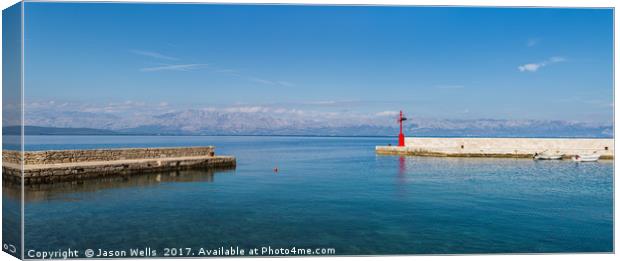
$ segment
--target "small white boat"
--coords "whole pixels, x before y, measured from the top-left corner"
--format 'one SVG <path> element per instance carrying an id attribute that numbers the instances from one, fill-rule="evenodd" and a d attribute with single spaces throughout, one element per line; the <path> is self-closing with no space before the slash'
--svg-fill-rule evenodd
<path id="1" fill-rule="evenodd" d="M 576 162 L 597 162 L 600 157 L 600 155 L 596 154 L 582 154 L 580 155 L 576 155 L 572 157 L 572 160 Z"/>
<path id="2" fill-rule="evenodd" d="M 563 154 L 554 154 L 547 152 L 543 152 L 541 153 L 535 153 L 533 158 L 536 160 L 560 160 L 563 158 Z"/>

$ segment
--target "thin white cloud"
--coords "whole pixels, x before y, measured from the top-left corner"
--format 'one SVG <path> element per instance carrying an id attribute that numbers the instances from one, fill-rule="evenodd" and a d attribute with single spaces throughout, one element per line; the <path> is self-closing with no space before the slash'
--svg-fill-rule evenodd
<path id="1" fill-rule="evenodd" d="M 280 80 L 273 80 L 257 77 L 256 77 L 241 73 L 240 71 L 234 69 L 220 68 L 215 68 L 211 67 L 213 71 L 213 72 L 220 73 L 225 75 L 232 76 L 240 78 L 244 78 L 252 82 L 268 85 L 277 85 L 287 87 L 292 87 L 296 85 L 292 82 Z"/>
<path id="2" fill-rule="evenodd" d="M 541 66 L 544 66 L 541 64 L 531 63 L 529 64 L 525 64 L 518 67 L 519 71 L 523 72 L 525 71 L 534 72 L 538 70 Z"/>
<path id="3" fill-rule="evenodd" d="M 278 81 L 277 83 L 283 86 L 290 87 L 294 86 L 294 84 L 286 81 Z"/>
<path id="4" fill-rule="evenodd" d="M 191 71 L 207 66 L 207 64 L 177 64 L 175 65 L 169 65 L 154 67 L 149 67 L 140 69 L 140 71 L 144 72 L 165 71 Z"/>
<path id="5" fill-rule="evenodd" d="M 399 115 L 400 112 L 398 111 L 383 111 L 375 113 L 376 116 L 395 116 Z"/>
<path id="6" fill-rule="evenodd" d="M 293 108 L 273 107 L 257 105 L 255 106 L 240 106 L 218 107 L 205 107 L 200 110 L 207 112 L 215 112 L 238 113 L 259 113 L 286 114 L 290 114 L 299 115 L 307 113 L 308 111 L 301 110 Z"/>
<path id="7" fill-rule="evenodd" d="M 275 83 L 272 81 L 260 78 L 252 77 L 250 77 L 249 80 L 255 82 L 265 84 L 272 85 Z"/>
<path id="8" fill-rule="evenodd" d="M 338 103 L 338 101 L 328 100 L 324 100 L 326 101 L 314 101 L 304 102 L 304 104 L 313 105 L 334 105 Z"/>
<path id="9" fill-rule="evenodd" d="M 266 79 L 255 77 L 249 77 L 249 80 L 255 82 L 263 84 L 272 85 L 278 85 L 287 87 L 291 87 L 295 85 L 294 84 L 290 82 L 284 81 L 274 81 Z"/>
<path id="10" fill-rule="evenodd" d="M 555 56 L 557 57 L 552 57 L 547 60 L 541 62 L 524 64 L 517 67 L 519 71 L 524 72 L 535 72 L 539 70 L 541 68 L 549 65 L 566 61 L 567 60 L 563 57 Z"/>
<path id="11" fill-rule="evenodd" d="M 173 57 L 161 54 L 161 53 L 154 52 L 142 50 L 131 50 L 132 53 L 143 56 L 160 59 L 171 60 L 178 60 L 178 58 Z"/>
<path id="12" fill-rule="evenodd" d="M 530 38 L 532 39 L 528 39 L 527 44 L 526 42 L 527 47 L 532 47 L 538 45 L 538 44 L 540 41 L 540 39 L 536 38 Z"/>
<path id="13" fill-rule="evenodd" d="M 265 113 L 270 111 L 270 108 L 261 106 L 242 106 L 238 107 L 230 107 L 222 109 L 224 111 L 229 112 L 248 113 Z"/>

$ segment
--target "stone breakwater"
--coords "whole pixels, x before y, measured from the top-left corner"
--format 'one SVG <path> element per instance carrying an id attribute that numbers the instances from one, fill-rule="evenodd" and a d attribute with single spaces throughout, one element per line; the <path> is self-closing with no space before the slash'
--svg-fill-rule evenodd
<path id="1" fill-rule="evenodd" d="M 614 155 L 614 139 L 608 139 L 564 138 L 440 138 L 414 137 L 412 138 L 406 138 L 404 147 L 391 146 L 376 146 L 376 154 L 399 155 L 426 156 L 453 157 L 496 157 L 519 158 L 531 158 L 536 153 L 540 153 L 544 151 L 559 154 L 564 154 L 566 159 L 578 154 L 588 154 L 595 153 L 601 155 L 601 159 L 613 159 Z"/>
<path id="2" fill-rule="evenodd" d="M 23 172 L 24 183 L 29 184 L 51 183 L 65 181 L 74 181 L 88 178 L 114 176 L 128 176 L 133 174 L 174 170 L 201 168 L 234 168 L 236 164 L 236 158 L 229 156 L 216 156 L 214 146 L 204 147 L 158 148 L 101 149 L 91 150 L 63 150 L 41 151 L 29 151 L 23 152 L 23 160 L 20 151 L 3 150 L 3 180 L 19 181 Z"/>
<path id="3" fill-rule="evenodd" d="M 215 148 L 212 146 L 207 146 L 203 147 L 182 147 L 160 148 L 134 148 L 112 149 L 76 150 L 59 150 L 37 151 L 24 151 L 24 164 L 28 165 L 43 164 L 76 163 L 78 162 L 97 161 L 113 161 L 118 160 L 147 159 L 173 157 L 180 157 L 203 156 L 214 155 Z M 3 162 L 20 164 L 21 160 L 21 151 L 10 151 L 6 150 L 2 152 Z"/>

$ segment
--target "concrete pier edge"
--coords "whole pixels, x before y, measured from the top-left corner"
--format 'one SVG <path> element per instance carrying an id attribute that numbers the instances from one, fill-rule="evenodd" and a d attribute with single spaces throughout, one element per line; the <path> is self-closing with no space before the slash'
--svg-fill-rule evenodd
<path id="1" fill-rule="evenodd" d="M 113 176 L 129 176 L 134 174 L 189 169 L 210 168 L 230 169 L 236 167 L 236 158 L 231 156 L 216 156 L 214 146 L 205 147 L 180 147 L 158 148 L 125 148 L 80 150 L 25 151 L 23 161 L 19 151 L 3 150 L 3 162 L 2 166 L 3 180 L 12 181 L 18 181 L 23 177 L 25 184 L 38 184 L 80 180 L 91 178 Z"/>
<path id="2" fill-rule="evenodd" d="M 441 157 L 475 157 L 498 158 L 531 158 L 536 153 L 547 151 L 552 153 L 563 154 L 565 159 L 569 159 L 573 156 L 579 154 L 588 154 L 595 153 L 601 155 L 601 160 L 610 160 L 614 158 L 614 139 L 574 138 L 457 138 L 411 137 L 405 139 L 405 147 L 391 146 L 376 146 L 375 150 L 377 154 L 384 155 L 399 155 L 418 156 Z"/>

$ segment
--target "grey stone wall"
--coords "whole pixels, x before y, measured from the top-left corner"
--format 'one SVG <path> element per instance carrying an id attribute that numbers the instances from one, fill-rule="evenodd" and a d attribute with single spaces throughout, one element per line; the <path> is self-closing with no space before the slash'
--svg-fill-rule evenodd
<path id="1" fill-rule="evenodd" d="M 120 164 L 111 162 L 108 164 L 97 164 L 81 166 L 73 166 L 68 164 L 45 168 L 30 169 L 28 168 L 24 169 L 23 175 L 25 184 L 49 184 L 57 182 L 75 181 L 92 178 L 119 176 L 125 177 L 137 174 L 174 170 L 193 169 L 198 169 L 202 168 L 209 169 L 231 169 L 236 167 L 236 158 L 227 156 L 215 156 L 213 157 L 206 157 L 190 160 L 186 159 L 182 160 L 156 159 Z"/>
<path id="2" fill-rule="evenodd" d="M 188 147 L 166 148 L 138 148 L 116 149 L 75 150 L 61 150 L 39 151 L 28 151 L 24 152 L 24 164 L 29 165 L 48 164 L 85 162 L 94 161 L 110 161 L 119 160 L 142 159 L 151 159 L 177 157 L 206 156 L 214 155 L 214 146 L 208 146 L 206 147 Z M 19 164 L 20 155 L 19 151 L 13 151 L 3 150 L 3 162 Z"/>
<path id="3" fill-rule="evenodd" d="M 4 163 L 7 163 L 20 164 L 21 160 L 21 155 L 20 151 L 4 150 L 2 152 L 2 159 Z"/>
<path id="4" fill-rule="evenodd" d="M 73 181 L 97 177 L 120 176 L 124 177 L 142 173 L 189 169 L 236 168 L 236 158 L 228 156 L 215 156 L 214 147 L 207 147 L 150 148 L 108 149 L 86 150 L 29 151 L 24 153 L 24 163 L 23 167 L 19 164 L 21 156 L 19 151 L 3 151 L 3 180 L 21 182 L 22 176 L 25 184 L 46 184 L 65 181 Z"/>

